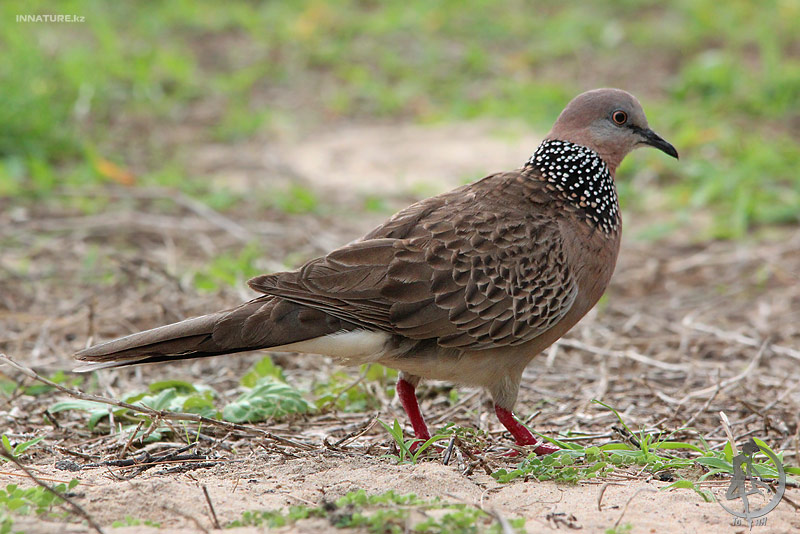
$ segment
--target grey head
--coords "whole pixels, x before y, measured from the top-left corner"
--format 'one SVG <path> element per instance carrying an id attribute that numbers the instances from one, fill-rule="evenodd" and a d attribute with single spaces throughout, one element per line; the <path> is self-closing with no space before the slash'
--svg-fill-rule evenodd
<path id="1" fill-rule="evenodd" d="M 620 89 L 604 88 L 589 91 L 576 96 L 563 110 L 546 139 L 567 141 L 590 148 L 604 160 L 613 174 L 617 167 L 626 155 L 635 148 L 646 145 L 654 147 L 673 157 L 678 158 L 678 152 L 673 146 L 658 135 L 649 127 L 647 119 L 639 102 L 633 95 Z"/>

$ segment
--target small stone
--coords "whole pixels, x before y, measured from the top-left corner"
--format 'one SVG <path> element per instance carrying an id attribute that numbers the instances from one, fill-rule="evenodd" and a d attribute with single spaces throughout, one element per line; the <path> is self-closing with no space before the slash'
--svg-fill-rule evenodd
<path id="1" fill-rule="evenodd" d="M 66 459 L 62 459 L 55 462 L 54 467 L 59 470 L 64 471 L 76 472 L 81 470 L 81 465 L 71 460 Z"/>

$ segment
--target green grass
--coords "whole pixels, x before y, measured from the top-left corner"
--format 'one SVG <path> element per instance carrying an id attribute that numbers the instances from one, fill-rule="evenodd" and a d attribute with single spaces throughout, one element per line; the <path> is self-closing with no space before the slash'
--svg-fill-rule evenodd
<path id="1" fill-rule="evenodd" d="M 141 520 L 127 514 L 124 519 L 120 520 L 113 521 L 111 526 L 114 528 L 128 527 L 135 526 L 146 526 L 156 528 L 161 528 L 161 523 L 148 520 Z"/>
<path id="2" fill-rule="evenodd" d="M 605 530 L 605 534 L 630 534 L 633 530 L 633 525 L 630 523 L 626 523 L 613 527 L 612 527 Z"/>
<path id="3" fill-rule="evenodd" d="M 39 436 L 30 440 L 25 441 L 12 446 L 10 439 L 5 433 L 0 436 L 0 443 L 7 453 L 11 455 L 13 458 L 17 458 L 29 448 L 44 439 L 44 436 Z M 9 461 L 4 456 L 0 456 L 0 462 Z"/>
<path id="4" fill-rule="evenodd" d="M 217 291 L 221 287 L 228 286 L 239 287 L 244 286 L 247 280 L 264 272 L 257 266 L 257 260 L 262 257 L 263 251 L 261 246 L 252 243 L 233 252 L 224 252 L 216 256 L 200 270 L 195 271 L 193 281 L 197 290 L 211 292 Z"/>
<path id="5" fill-rule="evenodd" d="M 635 156 L 620 169 L 619 181 L 627 208 L 650 212 L 655 206 L 673 214 L 643 234 L 655 238 L 690 225 L 695 236 L 737 238 L 759 225 L 797 222 L 800 211 L 800 149 L 796 143 L 800 70 L 796 36 L 800 34 L 800 3 L 682 0 L 668 3 L 634 0 L 602 4 L 548 0 L 540 2 L 427 2 L 379 3 L 351 0 L 332 4 L 318 0 L 222 4 L 181 1 L 148 5 L 71 0 L 58 4 L 58 11 L 86 16 L 85 23 L 16 23 L 15 14 L 52 13 L 51 1 L 0 4 L 0 81 L 0 197 L 41 200 L 59 186 L 96 187 L 117 182 L 131 169 L 137 184 L 175 186 L 194 196 L 227 207 L 224 191 L 188 177 L 178 149 L 158 132 L 182 125 L 191 127 L 193 141 L 235 141 L 284 124 L 347 120 L 401 119 L 425 122 L 461 120 L 480 117 L 519 118 L 544 131 L 570 97 L 587 87 L 615 85 L 634 90 L 644 102 L 654 127 L 678 147 L 683 160 L 677 165 L 655 154 Z M 317 198 L 291 191 L 279 201 L 288 212 L 315 210 Z M 83 210 L 102 209 L 103 205 L 83 202 Z M 109 172 L 105 161 L 115 164 L 124 173 Z M 659 180 L 642 179 L 657 173 Z"/>
<path id="6" fill-rule="evenodd" d="M 423 440 L 419 438 L 405 439 L 402 427 L 396 418 L 391 425 L 379 420 L 379 422 L 392 438 L 395 444 L 397 450 L 397 454 L 391 454 L 384 456 L 391 459 L 402 465 L 406 463 L 416 464 L 426 453 L 430 449 L 431 451 L 437 442 L 447 441 L 452 434 L 447 427 L 436 433 L 427 440 Z M 415 445 L 417 450 L 412 450 Z"/>
<path id="7" fill-rule="evenodd" d="M 706 501 L 713 501 L 713 495 L 699 484 L 719 474 L 732 475 L 734 452 L 729 442 L 722 450 L 712 449 L 701 437 L 698 444 L 672 440 L 672 435 L 652 434 L 632 431 L 616 409 L 599 401 L 593 401 L 612 412 L 631 438 L 631 443 L 613 442 L 597 446 L 585 446 L 545 436 L 540 436 L 563 449 L 547 456 L 536 456 L 533 452 L 513 469 L 499 469 L 491 475 L 500 483 L 508 483 L 519 479 L 536 481 L 549 480 L 572 484 L 591 479 L 606 477 L 620 468 L 636 467 L 638 471 L 655 475 L 668 472 L 677 480 L 662 490 L 690 489 Z M 770 460 L 764 455 L 755 455 L 753 464 L 762 478 L 777 478 L 778 474 Z M 790 481 L 794 482 L 793 476 L 800 475 L 800 467 L 783 465 Z M 767 449 L 783 462 L 783 455 L 774 453 L 764 441 L 756 439 L 757 444 Z"/>
<path id="8" fill-rule="evenodd" d="M 293 524 L 300 520 L 312 518 L 325 518 L 335 529 L 356 529 L 374 534 L 399 534 L 404 533 L 427 534 L 475 534 L 479 533 L 498 534 L 504 531 L 501 524 L 482 510 L 463 504 L 448 504 L 438 498 L 423 500 L 413 494 L 401 495 L 390 490 L 383 494 L 367 495 L 364 490 L 351 492 L 335 501 L 315 507 L 303 505 L 289 507 L 289 511 L 277 510 L 256 510 L 244 512 L 241 519 L 230 522 L 225 528 L 249 526 L 277 528 Z M 524 519 L 511 519 L 509 523 L 514 532 L 525 532 Z M 426 519 L 411 522 L 412 514 L 416 510 L 426 512 Z"/>
<path id="9" fill-rule="evenodd" d="M 69 513 L 53 511 L 53 507 L 64 502 L 62 498 L 40 486 L 24 489 L 15 484 L 9 484 L 4 488 L 0 488 L 0 534 L 18 532 L 14 528 L 14 516 L 35 515 L 39 517 L 63 520 Z M 79 482 L 76 478 L 67 483 L 60 483 L 53 486 L 53 490 L 62 495 L 75 488 Z"/>
<path id="10" fill-rule="evenodd" d="M 335 370 L 327 375 L 327 380 L 318 382 L 312 385 L 316 405 L 322 411 L 333 409 L 348 412 L 363 412 L 381 409 L 381 403 L 376 397 L 367 391 L 366 384 L 377 384 L 385 390 L 387 397 L 393 397 L 395 393 L 394 385 L 398 375 L 398 371 L 376 364 L 365 364 L 360 367 L 360 378 L 354 381 L 352 376 L 341 370 Z"/>
<path id="11" fill-rule="evenodd" d="M 81 378 L 68 375 L 63 371 L 57 371 L 47 378 L 53 382 L 69 387 L 77 385 L 83 382 Z M 36 396 L 46 394 L 55 390 L 55 388 L 48 385 L 35 383 L 35 384 L 24 386 L 21 391 L 26 395 Z M 14 395 L 20 389 L 20 385 L 14 381 L 4 377 L 0 377 L 0 394 L 8 397 Z"/>

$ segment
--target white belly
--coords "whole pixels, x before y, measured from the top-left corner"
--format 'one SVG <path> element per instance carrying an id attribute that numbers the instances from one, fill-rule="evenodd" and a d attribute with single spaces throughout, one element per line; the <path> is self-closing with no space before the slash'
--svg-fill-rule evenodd
<path id="1" fill-rule="evenodd" d="M 319 354 L 332 357 L 347 365 L 357 365 L 369 363 L 378 363 L 423 378 L 447 381 L 453 383 L 488 388 L 497 401 L 507 397 L 511 406 L 516 396 L 517 388 L 523 369 L 535 354 L 530 354 L 530 347 L 520 346 L 512 350 L 508 347 L 475 351 L 467 351 L 443 348 L 432 344 L 425 346 L 407 338 L 398 344 L 398 339 L 384 332 L 362 330 L 344 331 L 282 346 L 269 348 L 270 350 Z"/>

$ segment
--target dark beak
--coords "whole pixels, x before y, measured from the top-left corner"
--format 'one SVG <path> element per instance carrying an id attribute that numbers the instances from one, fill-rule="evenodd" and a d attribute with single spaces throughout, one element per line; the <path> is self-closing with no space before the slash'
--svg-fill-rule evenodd
<path id="1" fill-rule="evenodd" d="M 646 129 L 640 129 L 638 132 L 641 137 L 643 143 L 658 149 L 671 156 L 677 159 L 680 158 L 675 147 L 662 138 L 649 128 Z"/>

